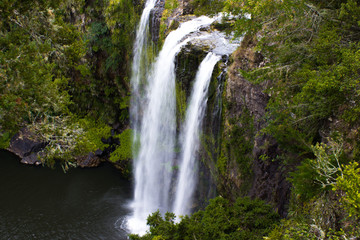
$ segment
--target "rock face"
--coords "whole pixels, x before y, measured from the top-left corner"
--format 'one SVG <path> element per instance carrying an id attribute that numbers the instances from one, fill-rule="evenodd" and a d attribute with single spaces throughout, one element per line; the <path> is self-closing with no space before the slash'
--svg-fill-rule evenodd
<path id="1" fill-rule="evenodd" d="M 150 19 L 150 24 L 151 38 L 154 43 L 157 44 L 159 37 L 160 25 L 162 14 L 164 10 L 165 0 L 159 0 L 151 12 Z"/>
<path id="2" fill-rule="evenodd" d="M 31 164 L 38 165 L 42 163 L 39 159 L 38 161 L 38 156 L 39 152 L 45 148 L 47 144 L 46 142 L 41 141 L 39 137 L 35 134 L 30 131 L 26 128 L 22 128 L 18 133 L 14 135 L 10 142 L 10 146 L 7 150 L 15 154 L 21 158 L 21 162 L 25 164 Z"/>
<path id="3" fill-rule="evenodd" d="M 248 179 L 251 184 L 250 188 L 246 190 L 245 194 L 265 200 L 275 206 L 281 215 L 285 215 L 287 202 L 284 202 L 288 197 L 290 185 L 286 180 L 286 173 L 283 173 L 278 162 L 273 160 L 280 151 L 275 140 L 269 136 L 265 135 L 260 132 L 266 125 L 265 117 L 267 104 L 269 98 L 263 91 L 267 83 L 257 84 L 252 83 L 247 80 L 240 74 L 240 70 L 247 70 L 254 69 L 264 64 L 264 60 L 261 55 L 253 50 L 255 43 L 250 39 L 244 39 L 242 46 L 233 54 L 233 62 L 229 69 L 229 73 L 225 93 L 225 97 L 228 105 L 225 111 L 224 133 L 229 132 L 232 128 L 239 127 L 247 127 L 246 125 L 252 125 L 253 129 L 252 133 L 244 131 L 245 138 L 253 146 L 252 151 L 242 152 L 248 155 L 248 161 L 251 161 L 252 179 Z M 234 185 L 233 189 L 238 189 L 248 176 L 237 173 L 236 168 L 241 168 L 241 164 L 236 163 L 236 159 L 231 159 L 230 155 L 229 163 L 228 176 L 226 176 L 227 184 Z M 242 117 L 245 112 L 249 115 L 251 121 L 245 121 Z"/>

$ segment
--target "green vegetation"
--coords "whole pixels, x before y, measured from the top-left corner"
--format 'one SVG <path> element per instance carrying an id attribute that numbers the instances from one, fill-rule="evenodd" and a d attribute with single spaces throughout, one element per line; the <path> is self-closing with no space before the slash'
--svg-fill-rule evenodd
<path id="1" fill-rule="evenodd" d="M 199 15 L 197 16 L 204 15 L 212 15 L 220 12 L 223 10 L 225 2 L 224 0 L 217 0 L 219 1 L 211 0 L 195 0 L 191 1 L 191 7 L 194 8 L 194 14 Z"/>
<path id="2" fill-rule="evenodd" d="M 120 134 L 114 137 L 118 137 L 120 140 L 120 144 L 116 149 L 115 151 L 111 153 L 110 158 L 109 160 L 113 162 L 119 161 L 123 161 L 130 160 L 132 157 L 132 141 L 133 131 L 130 129 L 126 129 Z"/>
<path id="3" fill-rule="evenodd" d="M 133 151 L 137 152 L 137 149 L 139 144 L 135 144 L 135 146 L 131 146 L 133 145 L 133 130 L 131 129 L 126 129 L 120 134 L 114 136 L 114 138 L 118 138 L 120 143 L 116 148 L 110 155 L 109 161 L 114 163 L 117 168 L 121 171 L 124 176 L 129 177 L 130 177 L 131 171 L 131 159 L 133 159 Z"/>
<path id="4" fill-rule="evenodd" d="M 176 82 L 175 88 L 176 92 L 176 108 L 177 114 L 176 112 L 177 118 L 177 122 L 180 123 L 184 121 L 185 120 L 187 103 L 186 102 L 186 94 L 185 90 L 181 87 L 180 83 Z M 178 125 L 180 125 L 179 123 Z"/>
<path id="5" fill-rule="evenodd" d="M 167 0 L 169 1 L 165 1 L 164 10 L 161 17 L 159 31 L 159 47 L 162 45 L 165 40 L 166 36 L 169 32 L 167 31 L 176 29 L 178 22 L 173 21 L 173 25 L 169 26 L 168 27 L 166 22 L 173 12 L 179 5 L 178 1 L 176 0 Z"/>
<path id="6" fill-rule="evenodd" d="M 316 158 L 306 159 L 299 165 L 297 171 L 290 173 L 292 178 L 290 180 L 294 187 L 293 193 L 299 198 L 303 200 L 303 201 L 310 200 L 320 193 L 331 190 L 336 182 L 337 177 L 343 175 L 341 164 L 345 162 L 343 151 L 343 145 L 342 140 L 335 141 L 330 138 L 328 144 L 321 143 L 321 144 L 318 143 L 314 146 L 310 146 Z"/>
<path id="7" fill-rule="evenodd" d="M 251 175 L 251 158 L 249 155 L 252 153 L 254 141 L 253 136 L 254 138 L 254 132 L 253 119 L 246 108 L 241 115 L 239 119 L 234 120 L 230 121 L 232 127 L 228 136 L 228 141 L 224 144 L 226 144 L 226 148 L 230 158 L 236 159 L 237 163 L 239 164 L 239 168 L 240 172 L 244 175 Z"/>
<path id="8" fill-rule="evenodd" d="M 357 17 L 349 18 L 343 18 L 344 14 L 350 14 L 347 6 L 353 6 L 352 11 L 360 8 L 352 1 L 345 1 L 340 5 L 327 5 L 323 3 L 287 0 L 289 1 L 260 1 L 256 2 L 250 1 L 245 1 L 241 12 L 251 13 L 252 19 L 240 19 L 234 26 L 240 35 L 244 30 L 250 34 L 258 32 L 264 36 L 260 39 L 257 47 L 269 60 L 269 64 L 252 72 L 253 79 L 259 81 L 269 80 L 272 84 L 268 91 L 271 96 L 271 100 L 268 108 L 271 121 L 268 131 L 276 137 L 278 141 L 284 145 L 295 137 L 288 133 L 294 133 L 300 139 L 299 144 L 310 143 L 315 138 L 323 123 L 330 118 L 335 116 L 352 125 L 358 119 L 359 81 L 359 46 L 358 41 L 360 37 L 355 28 L 359 28 Z M 244 1 L 228 1 L 228 4 L 240 3 Z"/>
<path id="9" fill-rule="evenodd" d="M 223 188 L 222 194 L 227 194 L 225 195 L 230 198 L 234 196 L 242 196 L 246 195 L 251 186 L 253 171 L 252 172 L 253 161 L 252 152 L 254 144 L 255 131 L 254 126 L 254 119 L 250 114 L 249 110 L 245 108 L 239 113 L 239 117 L 232 118 L 226 121 L 225 124 L 221 139 L 220 156 L 217 158 L 216 165 L 219 176 L 222 180 L 218 184 L 221 190 Z M 238 176 L 236 176 L 241 182 L 240 189 L 231 189 L 226 180 L 228 173 L 232 169 L 236 169 Z M 224 112 L 226 113 L 232 107 L 226 102 Z"/>
<path id="10" fill-rule="evenodd" d="M 354 216 L 358 219 L 360 219 L 360 191 L 359 193 L 360 185 L 360 170 L 358 162 L 354 162 L 345 166 L 341 176 L 338 177 L 334 186 L 334 190 L 340 190 L 341 200 L 343 204 L 345 209 L 346 209 L 350 216 Z"/>
<path id="11" fill-rule="evenodd" d="M 125 0 L 113 1 L 99 1 L 87 2 L 79 0 L 62 2 L 57 0 L 24 2 L 7 0 L 0 3 L 0 119 L 0 148 L 7 148 L 10 138 L 21 128 L 28 127 L 43 140 L 49 143 L 41 156 L 43 163 L 53 167 L 55 159 L 59 159 L 67 166 L 73 165 L 74 158 L 105 147 L 100 138 L 110 136 L 110 124 L 128 125 L 129 87 L 128 78 L 134 32 L 140 6 L 135 7 L 132 1 Z"/>
<path id="12" fill-rule="evenodd" d="M 281 149 L 280 155 L 275 159 L 265 159 L 280 161 L 282 168 L 289 172 L 289 180 L 292 184 L 290 211 L 289 216 L 269 235 L 269 239 L 338 239 L 346 237 L 356 236 L 360 226 L 356 222 L 357 196 L 358 192 L 350 190 L 356 187 L 358 175 L 356 164 L 346 165 L 351 161 L 358 162 L 359 131 L 360 84 L 360 57 L 359 32 L 360 26 L 359 15 L 360 7 L 357 2 L 352 0 L 334 1 L 305 1 L 299 0 L 267 1 L 227 0 L 225 6 L 226 10 L 239 15 L 251 14 L 251 18 L 238 18 L 232 26 L 238 35 L 245 33 L 257 42 L 255 50 L 261 52 L 266 62 L 262 67 L 239 72 L 254 84 L 266 86 L 265 92 L 271 97 L 267 107 L 267 125 L 261 132 L 275 138 Z M 325 208 L 321 204 L 331 207 L 332 213 L 327 217 Z M 328 223 L 321 222 L 328 217 Z"/>
<path id="13" fill-rule="evenodd" d="M 86 155 L 90 152 L 94 152 L 98 149 L 104 149 L 107 145 L 101 142 L 101 137 L 110 137 L 110 127 L 102 122 L 97 122 L 87 119 L 83 119 L 75 120 L 68 117 L 54 117 L 48 116 L 41 121 L 34 122 L 33 124 L 28 126 L 30 130 L 40 137 L 41 141 L 48 143 L 45 149 L 40 154 L 41 161 L 48 166 L 53 167 L 57 159 L 61 159 L 66 171 L 68 165 L 75 166 L 76 157 Z"/>
<path id="14" fill-rule="evenodd" d="M 23 125 L 24 121 L 41 117 L 45 114 L 58 115 L 62 113 L 67 113 L 70 102 L 70 97 L 66 89 L 69 78 L 68 69 L 81 64 L 78 60 L 83 56 L 82 47 L 83 43 L 75 27 L 64 22 L 59 12 L 52 10 L 54 6 L 58 7 L 59 3 L 53 2 L 44 3 L 36 1 L 32 4 L 18 4 L 14 1 L 2 1 L 1 5 L 0 42 L 0 76 L 1 80 L 0 91 L 0 122 L 2 139 L 6 138 L 6 134 L 12 135 Z"/>
<path id="15" fill-rule="evenodd" d="M 191 216 L 184 216 L 179 223 L 175 223 L 175 215 L 171 213 L 166 213 L 164 219 L 158 211 L 149 216 L 147 222 L 150 227 L 150 232 L 141 237 L 136 235 L 129 235 L 132 240 L 162 239 L 176 240 L 197 239 L 209 240 L 216 239 L 234 239 L 238 240 L 247 239 L 263 239 L 263 236 L 269 233 L 274 226 L 279 220 L 279 216 L 274 212 L 270 206 L 259 200 L 252 200 L 249 198 L 238 198 L 233 204 L 223 197 L 218 197 L 211 200 L 205 210 L 196 212 Z"/>

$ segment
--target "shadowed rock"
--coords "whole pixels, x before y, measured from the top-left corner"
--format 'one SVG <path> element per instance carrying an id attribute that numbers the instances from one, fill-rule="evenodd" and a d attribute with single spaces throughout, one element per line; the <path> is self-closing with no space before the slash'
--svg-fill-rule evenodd
<path id="1" fill-rule="evenodd" d="M 15 154 L 21 158 L 21 162 L 25 164 L 29 164 L 40 165 L 41 161 L 38 159 L 38 155 L 40 151 L 44 149 L 46 147 L 47 143 L 41 140 L 39 136 L 32 132 L 28 129 L 27 128 L 23 128 L 16 134 L 11 139 L 9 148 L 7 150 Z"/>
<path id="2" fill-rule="evenodd" d="M 102 161 L 101 160 L 100 158 L 93 153 L 92 152 L 87 155 L 79 157 L 75 160 L 77 161 L 77 166 L 84 168 L 89 167 L 96 167 L 100 165 Z"/>

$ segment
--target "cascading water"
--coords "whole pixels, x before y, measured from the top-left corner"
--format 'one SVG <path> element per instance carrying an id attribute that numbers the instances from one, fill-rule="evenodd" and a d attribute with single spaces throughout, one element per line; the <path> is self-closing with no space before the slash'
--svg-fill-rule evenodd
<path id="1" fill-rule="evenodd" d="M 149 33 L 149 21 L 151 10 L 155 7 L 156 0 L 147 0 L 143 11 L 140 20 L 137 30 L 136 35 L 136 39 L 134 45 L 133 54 L 132 71 L 131 82 L 132 92 L 130 108 L 130 118 L 133 131 L 133 156 L 137 155 L 137 151 L 136 147 L 140 141 L 139 137 L 141 129 L 141 116 L 144 100 L 144 87 L 146 83 L 146 72 L 150 69 L 149 66 L 147 53 Z M 138 232 L 143 230 L 137 230 L 136 226 L 138 225 L 137 220 L 135 213 L 132 218 L 126 220 L 126 228 L 133 232 Z"/>
<path id="2" fill-rule="evenodd" d="M 169 200 L 171 179 L 173 175 L 172 171 L 174 156 L 175 131 L 176 127 L 175 114 L 175 65 L 174 61 L 175 57 L 180 50 L 191 38 L 186 36 L 204 26 L 210 25 L 214 20 L 207 17 L 203 16 L 181 24 L 179 28 L 169 34 L 165 41 L 162 49 L 147 79 L 148 83 L 146 90 L 146 101 L 142 103 L 144 111 L 140 123 L 140 147 L 139 152 L 135 157 L 134 171 L 135 183 L 135 187 L 134 200 L 132 204 L 133 214 L 128 221 L 128 227 L 131 232 L 143 234 L 147 230 L 146 223 L 147 216 L 153 212 L 159 209 L 162 214 L 171 210 Z"/>
<path id="3" fill-rule="evenodd" d="M 140 22 L 137 29 L 136 38 L 134 45 L 133 55 L 131 83 L 132 89 L 132 93 L 130 114 L 132 126 L 132 128 L 134 131 L 133 146 L 136 146 L 136 144 L 139 140 L 138 139 L 140 124 L 140 118 L 139 114 L 141 111 L 141 107 L 143 102 L 142 93 L 144 83 L 145 79 L 145 73 L 147 72 L 149 64 L 147 61 L 148 57 L 147 56 L 148 41 L 149 29 L 149 19 L 151 11 L 155 7 L 156 0 L 148 0 L 141 16 Z M 135 154 L 135 149 L 133 151 Z"/>
<path id="4" fill-rule="evenodd" d="M 181 155 L 180 170 L 177 184 L 175 202 L 173 207 L 173 211 L 177 216 L 182 215 L 189 214 L 190 205 L 193 193 L 196 186 L 196 170 L 197 166 L 196 161 L 196 154 L 199 144 L 199 133 L 205 112 L 207 100 L 207 94 L 209 85 L 214 67 L 221 57 L 210 52 L 207 55 L 200 65 L 199 69 L 197 73 L 186 115 L 186 119 L 182 129 L 182 132 L 180 136 L 181 148 Z"/>

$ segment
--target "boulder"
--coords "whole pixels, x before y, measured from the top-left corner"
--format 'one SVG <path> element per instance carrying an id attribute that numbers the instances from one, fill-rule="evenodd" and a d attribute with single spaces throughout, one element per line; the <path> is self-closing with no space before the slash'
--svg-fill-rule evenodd
<path id="1" fill-rule="evenodd" d="M 76 160 L 77 162 L 77 166 L 84 168 L 93 167 L 97 167 L 101 164 L 102 160 L 97 156 L 93 153 L 92 152 L 87 155 L 78 157 Z"/>
<path id="2" fill-rule="evenodd" d="M 27 128 L 23 128 L 16 134 L 11 139 L 9 148 L 7 150 L 15 154 L 21 158 L 22 163 L 39 165 L 42 161 L 39 161 L 37 157 L 39 152 L 45 148 L 47 144 L 46 142 L 42 141 L 40 137 L 34 133 L 32 132 Z"/>
<path id="3" fill-rule="evenodd" d="M 95 155 L 99 157 L 105 156 L 104 155 L 104 151 L 100 149 L 98 149 L 95 151 Z"/>
<path id="4" fill-rule="evenodd" d="M 32 153 L 29 155 L 24 157 L 20 162 L 24 164 L 32 165 L 36 165 L 37 166 L 42 164 L 42 163 L 39 159 L 38 157 L 39 153 Z"/>

